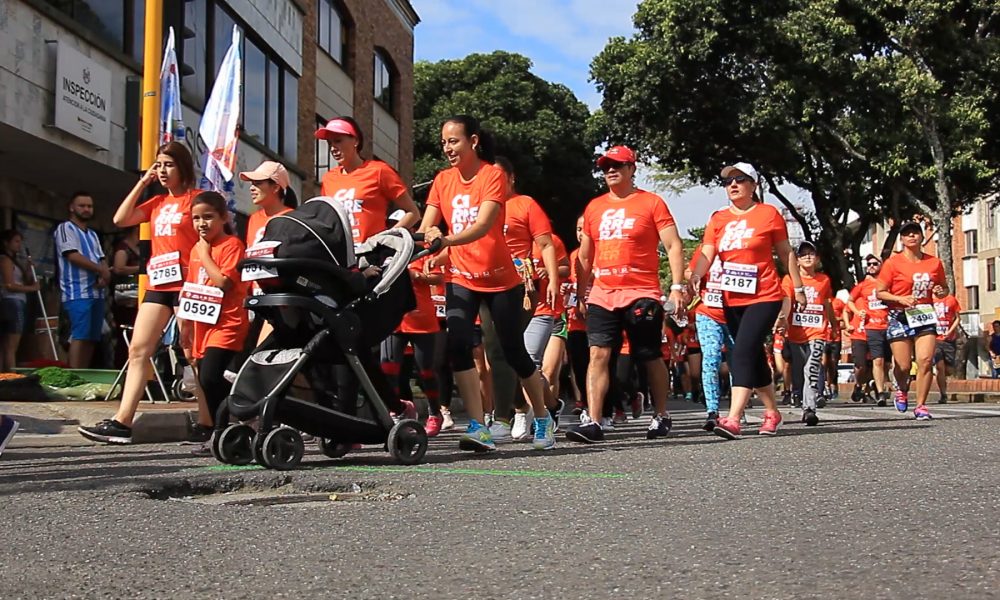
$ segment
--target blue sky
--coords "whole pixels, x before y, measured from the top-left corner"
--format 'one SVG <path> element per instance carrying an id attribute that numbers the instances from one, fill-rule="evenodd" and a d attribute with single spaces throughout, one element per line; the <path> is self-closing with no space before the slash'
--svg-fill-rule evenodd
<path id="1" fill-rule="evenodd" d="M 410 0 L 422 19 L 415 32 L 415 56 L 417 60 L 436 60 L 461 58 L 471 53 L 503 50 L 523 54 L 532 60 L 534 73 L 547 80 L 564 84 L 593 110 L 599 106 L 601 99 L 588 75 L 591 59 L 600 52 L 611 37 L 632 35 L 632 19 L 639 2 L 631 0 Z M 721 190 L 696 187 L 679 196 L 666 197 L 683 236 L 689 228 L 703 226 L 713 211 L 725 205 L 725 197 Z M 643 177 L 640 169 L 639 184 L 643 188 Z"/>

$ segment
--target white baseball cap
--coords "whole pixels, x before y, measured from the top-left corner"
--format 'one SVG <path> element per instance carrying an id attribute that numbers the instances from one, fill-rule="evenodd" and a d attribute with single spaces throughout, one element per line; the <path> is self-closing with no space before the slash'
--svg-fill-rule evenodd
<path id="1" fill-rule="evenodd" d="M 759 183 L 759 176 L 757 171 L 751 164 L 744 162 L 738 162 L 731 165 L 724 167 L 721 172 L 721 176 L 724 178 L 732 176 L 734 172 L 739 172 L 750 177 L 755 183 Z"/>

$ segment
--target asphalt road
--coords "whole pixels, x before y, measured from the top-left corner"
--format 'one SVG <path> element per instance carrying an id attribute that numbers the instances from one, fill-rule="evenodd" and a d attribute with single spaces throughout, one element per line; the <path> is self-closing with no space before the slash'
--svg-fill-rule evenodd
<path id="1" fill-rule="evenodd" d="M 459 453 L 454 432 L 436 438 L 422 468 L 398 468 L 380 451 L 364 451 L 334 462 L 310 449 L 301 469 L 290 473 L 220 469 L 212 459 L 191 458 L 185 446 L 11 448 L 0 458 L 0 598 L 797 598 L 1000 598 L 1000 408 L 988 405 L 948 405 L 928 424 L 886 409 L 839 405 L 820 412 L 825 422 L 815 429 L 788 423 L 779 436 L 727 442 L 700 431 L 701 414 L 679 404 L 674 411 L 676 433 L 663 442 L 642 439 L 645 421 L 629 423 L 600 446 L 581 447 L 561 440 L 557 449 L 541 454 L 520 443 L 487 456 Z M 211 490 L 270 490 L 254 501 L 237 494 L 195 499 L 199 492 Z M 275 493 L 305 493 L 303 504 L 275 504 Z M 205 504 L 221 500 L 246 500 L 242 505 Z"/>

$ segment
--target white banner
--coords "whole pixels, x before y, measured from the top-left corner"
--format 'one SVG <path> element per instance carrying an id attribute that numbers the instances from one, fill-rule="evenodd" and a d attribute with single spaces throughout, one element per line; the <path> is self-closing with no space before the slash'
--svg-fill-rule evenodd
<path id="1" fill-rule="evenodd" d="M 176 56 L 174 30 L 170 26 L 163 56 L 160 77 L 160 96 L 161 100 L 159 134 L 159 144 L 164 144 L 171 141 L 179 141 L 185 139 L 185 131 L 182 113 L 179 70 Z"/>
<path id="2" fill-rule="evenodd" d="M 111 126 L 110 118 L 111 78 L 111 71 L 81 53 L 67 43 L 59 43 L 57 49 L 54 122 L 55 127 L 87 141 L 100 148 L 110 148 Z"/>
<path id="3" fill-rule="evenodd" d="M 235 25 L 232 32 L 232 42 L 222 62 L 199 127 L 199 135 L 204 141 L 207 149 L 202 187 L 223 193 L 228 196 L 231 212 L 235 210 L 235 198 L 232 192 L 232 181 L 235 168 L 241 100 L 241 79 L 240 32 Z"/>

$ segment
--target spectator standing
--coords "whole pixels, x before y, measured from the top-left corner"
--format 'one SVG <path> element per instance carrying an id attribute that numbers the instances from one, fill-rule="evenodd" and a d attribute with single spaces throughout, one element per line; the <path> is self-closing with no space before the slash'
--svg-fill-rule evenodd
<path id="1" fill-rule="evenodd" d="M 16 365 L 16 355 L 27 320 L 27 293 L 38 292 L 39 286 L 30 267 L 30 257 L 27 270 L 18 257 L 23 240 L 22 234 L 12 228 L 0 234 L 0 242 L 2 250 L 0 257 L 0 297 L 3 301 L 0 305 L 0 352 L 2 356 L 0 367 L 5 372 L 11 372 Z"/>
<path id="2" fill-rule="evenodd" d="M 112 313 L 116 326 L 134 326 L 138 308 L 138 275 L 141 263 L 141 256 L 139 250 L 139 236 L 138 227 L 131 227 L 125 234 L 113 247 L 112 264 L 111 268 L 112 276 L 113 294 Z M 114 365 L 119 368 L 128 360 L 128 347 L 123 343 L 115 343 Z M 118 338 L 116 342 L 122 341 Z"/>

